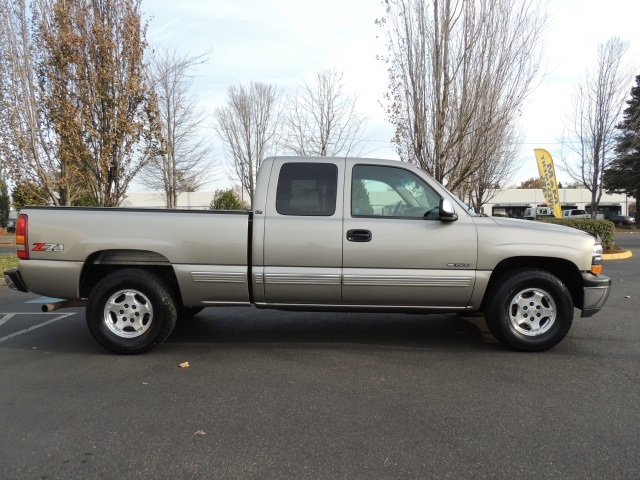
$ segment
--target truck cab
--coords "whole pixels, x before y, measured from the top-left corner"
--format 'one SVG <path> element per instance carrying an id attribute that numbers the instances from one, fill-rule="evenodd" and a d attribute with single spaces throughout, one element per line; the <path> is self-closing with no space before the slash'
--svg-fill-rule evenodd
<path id="1" fill-rule="evenodd" d="M 332 158 L 307 161 L 279 157 L 263 163 L 257 185 L 270 187 L 258 189 L 254 213 L 253 276 L 254 301 L 258 306 L 279 304 L 322 305 L 332 304 L 345 309 L 369 308 L 373 306 L 444 307 L 466 308 L 472 296 L 477 260 L 477 235 L 473 221 L 474 213 L 468 211 L 449 219 L 442 219 L 440 208 L 445 192 L 441 186 L 426 182 L 414 166 L 399 162 L 391 164 L 359 159 Z M 447 267 L 447 263 L 458 264 L 457 268 Z M 263 181 L 268 175 L 270 182 Z"/>

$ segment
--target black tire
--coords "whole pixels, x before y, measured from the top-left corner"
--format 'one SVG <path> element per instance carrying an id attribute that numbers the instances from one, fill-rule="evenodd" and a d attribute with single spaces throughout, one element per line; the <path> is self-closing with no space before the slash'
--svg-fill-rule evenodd
<path id="1" fill-rule="evenodd" d="M 205 307 L 190 307 L 180 306 L 177 310 L 177 316 L 178 320 L 184 320 L 189 319 L 193 317 L 202 311 Z"/>
<path id="2" fill-rule="evenodd" d="M 171 292 L 163 280 L 153 273 L 138 269 L 127 269 L 112 273 L 97 284 L 90 294 L 86 310 L 86 319 L 90 332 L 98 342 L 106 348 L 117 353 L 128 354 L 138 354 L 151 350 L 165 341 L 173 330 L 177 317 L 177 310 Z"/>
<path id="3" fill-rule="evenodd" d="M 484 314 L 487 326 L 493 335 L 504 344 L 521 351 L 542 351 L 553 347 L 565 337 L 572 324 L 574 308 L 572 297 L 564 284 L 555 276 L 547 271 L 536 269 L 517 269 L 504 275 L 495 284 L 496 290 L 487 300 Z"/>

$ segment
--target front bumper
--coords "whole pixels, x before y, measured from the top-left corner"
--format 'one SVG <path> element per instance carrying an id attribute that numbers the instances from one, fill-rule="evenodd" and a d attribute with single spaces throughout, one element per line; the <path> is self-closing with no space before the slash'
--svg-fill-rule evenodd
<path id="1" fill-rule="evenodd" d="M 8 287 L 12 289 L 24 292 L 28 292 L 29 291 L 26 287 L 20 275 L 18 268 L 13 268 L 13 269 L 5 271 L 4 274 L 5 281 Z"/>
<path id="2" fill-rule="evenodd" d="M 590 317 L 599 311 L 604 305 L 610 293 L 611 282 L 611 278 L 601 275 L 594 275 L 590 273 L 583 273 L 583 303 L 581 317 Z"/>

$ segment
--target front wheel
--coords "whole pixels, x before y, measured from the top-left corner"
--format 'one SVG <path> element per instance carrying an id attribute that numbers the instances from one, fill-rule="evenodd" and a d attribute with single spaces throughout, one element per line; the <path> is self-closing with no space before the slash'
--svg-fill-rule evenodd
<path id="1" fill-rule="evenodd" d="M 488 328 L 498 340 L 516 349 L 526 351 L 541 351 L 553 347 L 565 337 L 572 324 L 574 307 L 571 295 L 562 281 L 547 271 L 536 269 L 519 269 L 502 276 L 495 292 L 488 300 L 485 310 L 485 318 Z"/>
<path id="2" fill-rule="evenodd" d="M 164 342 L 174 328 L 177 317 L 177 310 L 171 292 L 161 278 L 152 273 L 137 269 L 127 269 L 112 273 L 99 282 L 91 293 L 86 310 L 86 319 L 90 332 L 99 343 L 108 349 L 118 353 L 131 354 L 139 354 L 152 349 Z"/>

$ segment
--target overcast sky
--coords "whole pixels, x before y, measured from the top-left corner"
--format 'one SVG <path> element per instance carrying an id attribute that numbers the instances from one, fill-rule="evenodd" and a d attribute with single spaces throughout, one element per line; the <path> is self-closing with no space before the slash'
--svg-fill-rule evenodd
<path id="1" fill-rule="evenodd" d="M 209 51 L 208 61 L 197 68 L 194 91 L 209 111 L 224 103 L 227 89 L 233 83 L 255 81 L 273 83 L 285 89 L 312 78 L 317 71 L 331 66 L 343 73 L 348 90 L 359 93 L 358 110 L 371 117 L 367 135 L 371 140 L 369 157 L 398 158 L 389 141 L 393 132 L 379 103 L 387 85 L 387 75 L 383 64 L 375 56 L 386 53 L 382 41 L 376 38 L 380 31 L 373 22 L 384 13 L 380 0 L 143 0 L 143 14 L 151 19 L 147 37 L 151 44 L 159 44 L 196 55 Z M 537 175 L 533 148 L 546 148 L 556 159 L 560 154 L 558 139 L 562 133 L 564 119 L 570 110 L 572 89 L 587 67 L 594 66 L 597 46 L 615 34 L 631 43 L 626 59 L 636 67 L 640 66 L 640 3 L 636 0 L 548 0 L 550 19 L 545 32 L 546 76 L 528 99 L 523 111 L 521 126 L 526 138 L 518 156 L 522 166 L 517 175 L 517 182 Z M 232 185 L 220 171 L 220 181 L 204 188 L 213 189 Z M 218 161 L 224 161 L 222 149 L 216 139 Z M 568 177 L 558 170 L 559 181 L 566 181 Z M 634 83 L 630 77 L 629 90 Z M 633 75 L 640 74 L 637 67 Z"/>

